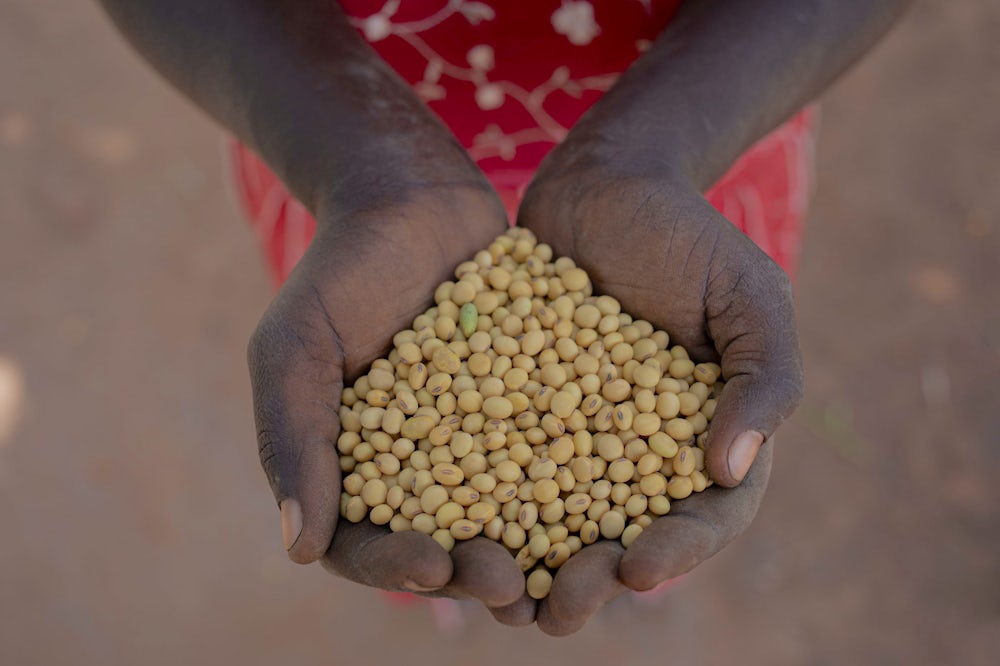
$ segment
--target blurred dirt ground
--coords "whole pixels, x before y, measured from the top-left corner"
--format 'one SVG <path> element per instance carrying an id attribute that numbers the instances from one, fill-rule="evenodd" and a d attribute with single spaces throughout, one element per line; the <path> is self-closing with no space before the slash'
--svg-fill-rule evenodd
<path id="1" fill-rule="evenodd" d="M 243 349 L 271 291 L 252 239 L 237 213 L 222 177 L 219 130 L 141 65 L 91 3 L 0 0 L 0 508 L 0 664 L 209 664 L 535 663 L 808 664 L 994 664 L 1000 662 L 1000 336 L 1000 47 L 1000 8 L 990 0 L 918 4 L 887 40 L 825 97 L 817 192 L 798 285 L 802 338 L 808 373 L 807 401 L 781 433 L 772 487 L 754 527 L 657 606 L 618 600 L 572 640 L 551 641 L 534 629 L 502 629 L 475 608 L 451 634 L 439 634 L 428 611 L 389 607 L 371 591 L 287 562 L 281 549 L 277 513 L 256 460 Z"/>

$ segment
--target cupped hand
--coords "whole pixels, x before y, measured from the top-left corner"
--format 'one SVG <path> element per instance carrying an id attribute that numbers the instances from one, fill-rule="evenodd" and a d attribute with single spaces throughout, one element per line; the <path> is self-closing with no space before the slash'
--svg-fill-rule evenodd
<path id="1" fill-rule="evenodd" d="M 596 291 L 617 297 L 625 311 L 669 332 L 672 344 L 684 345 L 694 360 L 720 362 L 726 383 L 705 443 L 707 469 L 716 486 L 673 504 L 670 513 L 654 521 L 626 551 L 617 541 L 599 542 L 575 554 L 556 574 L 550 595 L 535 607 L 527 597 L 494 612 L 499 621 L 523 625 L 533 615 L 542 631 L 561 636 L 576 631 L 607 601 L 628 589 L 643 591 L 685 573 L 720 550 L 749 525 L 761 502 L 771 468 L 771 435 L 794 410 L 801 397 L 803 380 L 790 283 L 787 275 L 748 238 L 710 206 L 696 190 L 675 179 L 616 174 L 596 165 L 581 169 L 562 168 L 557 159 L 549 159 L 529 189 L 519 212 L 519 224 L 531 229 L 558 254 L 570 256 L 589 273 Z"/>
<path id="2" fill-rule="evenodd" d="M 441 187 L 411 190 L 391 202 L 321 215 L 317 236 L 264 315 L 251 340 L 248 352 L 261 463 L 280 507 L 284 545 L 292 561 L 305 564 L 320 559 L 329 571 L 363 584 L 390 590 L 416 590 L 462 598 L 478 598 L 488 606 L 505 605 L 518 597 L 524 589 L 523 575 L 503 546 L 481 537 L 461 543 L 449 554 L 427 535 L 414 532 L 393 533 L 366 520 L 358 524 L 338 520 L 342 480 L 336 443 L 340 430 L 338 413 L 343 385 L 360 375 L 389 348 L 392 337 L 429 306 L 435 287 L 450 276 L 453 267 L 490 243 L 506 226 L 506 215 L 496 195 L 484 183 L 483 187 Z"/>

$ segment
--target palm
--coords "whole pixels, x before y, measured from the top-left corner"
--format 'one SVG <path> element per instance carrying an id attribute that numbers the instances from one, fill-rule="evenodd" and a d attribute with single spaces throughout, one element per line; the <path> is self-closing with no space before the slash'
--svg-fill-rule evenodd
<path id="1" fill-rule="evenodd" d="M 618 543 L 606 542 L 583 550 L 558 572 L 551 596 L 537 608 L 537 621 L 544 631 L 557 634 L 574 632 L 607 600 L 629 588 L 641 590 L 681 574 L 712 555 L 748 526 L 761 502 L 770 470 L 772 450 L 769 442 L 763 446 L 747 478 L 733 473 L 726 457 L 732 440 L 748 429 L 769 435 L 796 404 L 802 383 L 788 280 L 784 273 L 749 240 L 695 194 L 662 183 L 638 178 L 614 181 L 577 175 L 546 177 L 543 172 L 530 189 L 520 210 L 519 223 L 532 229 L 558 253 L 569 255 L 590 274 L 597 291 L 615 296 L 626 311 L 665 330 L 697 360 L 721 361 L 727 384 L 706 444 L 706 461 L 710 475 L 725 488 L 717 487 L 678 503 L 669 515 L 656 520 L 626 552 Z M 512 607 L 500 619 L 516 623 L 524 609 Z"/>
<path id="2" fill-rule="evenodd" d="M 462 261 L 487 244 L 507 226 L 501 205 L 490 191 L 451 189 L 396 205 L 329 220 L 262 319 L 249 350 L 262 463 L 280 504 L 287 497 L 301 505 L 303 528 L 288 552 L 295 561 L 306 562 L 321 558 L 326 569 L 357 582 L 386 589 L 433 589 L 450 596 L 475 597 L 493 605 L 507 603 L 523 589 L 523 576 L 501 546 L 476 539 L 447 555 L 430 537 L 415 532 L 397 533 L 367 523 L 338 522 L 341 473 L 335 444 L 340 430 L 338 414 L 343 386 L 367 370 L 372 361 L 386 353 L 394 333 L 410 325 L 416 315 L 429 306 L 434 289 Z"/>

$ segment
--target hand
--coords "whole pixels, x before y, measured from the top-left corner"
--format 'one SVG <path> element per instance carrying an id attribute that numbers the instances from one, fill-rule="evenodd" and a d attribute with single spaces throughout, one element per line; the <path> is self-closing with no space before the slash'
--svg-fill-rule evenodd
<path id="1" fill-rule="evenodd" d="M 500 621 L 522 625 L 532 615 L 545 633 L 563 635 L 575 632 L 607 601 L 628 589 L 647 591 L 663 581 L 681 575 L 713 555 L 749 525 L 760 504 L 771 468 L 771 434 L 794 410 L 802 394 L 802 374 L 790 284 L 786 274 L 755 245 L 709 205 L 694 188 L 675 180 L 613 173 L 599 166 L 560 163 L 560 151 L 574 149 L 570 142 L 550 156 L 529 189 L 519 212 L 519 224 L 530 228 L 558 254 L 570 256 L 590 274 L 596 291 L 618 297 L 624 310 L 669 332 L 672 344 L 684 345 L 694 360 L 720 362 L 727 383 L 708 433 L 705 462 L 716 487 L 675 503 L 669 514 L 653 522 L 626 551 L 617 541 L 601 542 L 583 549 L 557 572 L 550 595 L 536 607 L 528 597 L 493 613 Z"/>
<path id="2" fill-rule="evenodd" d="M 462 598 L 477 598 L 488 606 L 507 604 L 522 595 L 524 576 L 503 546 L 482 537 L 459 544 L 450 555 L 427 535 L 414 532 L 391 533 L 386 527 L 338 521 L 341 475 L 336 444 L 340 429 L 338 413 L 343 383 L 366 372 L 371 362 L 386 353 L 393 335 L 429 307 L 435 286 L 449 278 L 454 266 L 484 247 L 506 228 L 506 213 L 495 195 L 484 182 L 482 188 L 449 186 L 421 187 L 397 197 L 398 202 L 320 216 L 319 233 L 264 315 L 250 343 L 248 353 L 261 462 L 280 507 L 284 544 L 292 561 L 306 563 L 320 559 L 329 571 L 360 583 L 389 590 L 415 590 Z"/>

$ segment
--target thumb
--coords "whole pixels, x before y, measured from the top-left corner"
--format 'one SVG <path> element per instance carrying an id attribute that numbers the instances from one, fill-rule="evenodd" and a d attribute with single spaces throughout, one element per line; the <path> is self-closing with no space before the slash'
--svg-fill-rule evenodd
<path id="1" fill-rule="evenodd" d="M 310 341 L 295 333 L 282 317 L 265 316 L 250 342 L 248 353 L 260 461 L 279 506 L 283 544 L 290 558 L 297 563 L 309 563 L 321 557 L 330 545 L 338 518 L 341 481 L 339 457 L 335 444 L 340 430 L 338 411 L 342 389 L 342 360 L 332 337 L 329 343 Z"/>
<path id="2" fill-rule="evenodd" d="M 803 375 L 795 318 L 791 284 L 783 270 L 747 239 L 749 255 L 737 272 L 727 272 L 726 285 L 712 284 L 707 303 L 709 331 L 721 355 L 721 370 L 726 382 L 709 429 L 705 446 L 707 467 L 712 479 L 724 487 L 737 486 L 747 474 L 763 443 L 796 408 L 802 397 Z"/>

